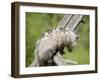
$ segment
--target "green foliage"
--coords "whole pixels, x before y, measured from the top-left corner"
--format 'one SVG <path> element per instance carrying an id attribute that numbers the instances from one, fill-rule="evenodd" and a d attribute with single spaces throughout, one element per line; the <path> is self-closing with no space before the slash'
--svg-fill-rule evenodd
<path id="1" fill-rule="evenodd" d="M 41 36 L 41 34 L 49 29 L 53 29 L 53 28 L 57 27 L 58 23 L 59 23 L 63 16 L 62 14 L 52 14 L 42 13 L 38 13 L 26 12 L 26 66 L 29 66 L 32 62 L 34 59 L 34 55 L 35 43 Z M 76 48 L 74 49 L 72 53 L 68 53 L 67 49 L 65 49 L 65 53 L 66 53 L 64 56 L 64 58 L 77 61 L 80 64 L 89 64 L 89 16 L 85 16 L 83 19 L 85 22 L 85 24 L 81 23 L 79 24 L 78 33 L 80 37 L 79 36 L 79 41 L 76 43 L 78 43 Z"/>

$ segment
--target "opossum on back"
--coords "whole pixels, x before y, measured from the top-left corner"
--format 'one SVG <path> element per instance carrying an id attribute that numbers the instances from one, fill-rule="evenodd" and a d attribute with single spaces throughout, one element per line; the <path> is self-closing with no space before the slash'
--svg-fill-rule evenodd
<path id="1" fill-rule="evenodd" d="M 42 37 L 41 36 L 41 40 L 40 38 L 36 43 L 35 54 L 34 66 L 48 66 L 48 65 L 51 59 L 52 61 L 53 59 L 53 58 L 58 52 L 62 54 L 64 54 L 63 48 L 64 49 L 66 46 L 68 50 L 70 53 L 76 44 L 76 40 L 77 42 L 78 38 L 77 34 L 69 29 L 62 29 L 56 28 L 58 29 L 54 29 L 50 31 L 44 33 Z"/>

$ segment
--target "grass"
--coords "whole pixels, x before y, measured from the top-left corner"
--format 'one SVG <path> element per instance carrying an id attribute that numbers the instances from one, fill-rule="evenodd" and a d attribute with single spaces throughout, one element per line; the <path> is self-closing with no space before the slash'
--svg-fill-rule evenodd
<path id="1" fill-rule="evenodd" d="M 53 28 L 57 27 L 58 24 L 61 19 L 62 19 L 63 15 L 64 14 L 54 14 L 38 13 L 26 12 L 26 66 L 29 66 L 32 62 L 33 60 L 34 62 L 34 55 L 35 43 L 41 36 L 41 34 L 49 29 L 53 29 Z M 66 54 L 64 56 L 65 60 L 66 59 L 74 60 L 78 62 L 78 64 L 89 64 L 89 16 L 85 16 L 83 19 L 85 22 L 85 24 L 81 23 L 79 25 L 78 31 L 79 37 L 80 35 L 78 42 L 76 43 L 78 43 L 75 49 L 74 49 L 72 53 L 68 53 L 67 49 L 64 50 Z"/>

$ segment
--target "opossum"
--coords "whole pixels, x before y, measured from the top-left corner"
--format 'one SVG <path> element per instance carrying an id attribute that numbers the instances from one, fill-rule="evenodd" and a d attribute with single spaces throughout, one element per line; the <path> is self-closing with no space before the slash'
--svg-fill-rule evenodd
<path id="1" fill-rule="evenodd" d="M 78 39 L 78 35 L 74 32 L 69 29 L 68 30 L 62 29 L 54 29 L 50 32 L 47 32 L 43 34 L 43 37 L 36 42 L 35 55 L 35 59 L 33 65 L 34 66 L 48 66 L 49 63 L 52 62 L 53 58 L 58 52 L 62 54 L 64 54 L 63 48 L 64 49 L 66 46 L 68 50 L 68 52 L 72 52 L 72 51 L 75 46 Z"/>

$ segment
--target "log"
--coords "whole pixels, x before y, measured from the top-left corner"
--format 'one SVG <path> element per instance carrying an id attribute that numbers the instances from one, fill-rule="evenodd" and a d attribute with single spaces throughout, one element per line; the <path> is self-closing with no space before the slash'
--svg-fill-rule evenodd
<path id="1" fill-rule="evenodd" d="M 71 15 L 73 14 L 68 14 L 64 15 L 64 16 L 60 22 L 59 23 L 57 27 L 60 28 L 66 28 L 67 29 L 68 28 L 72 30 L 73 31 L 75 31 L 77 28 L 79 23 L 82 21 L 83 15 L 75 14 Z"/>
<path id="2" fill-rule="evenodd" d="M 66 26 L 66 28 L 70 28 L 73 32 L 74 31 L 77 29 L 79 23 L 82 21 L 83 15 L 73 15 L 73 16 L 69 22 Z"/>
<path id="3" fill-rule="evenodd" d="M 64 16 L 59 23 L 57 27 L 58 28 L 65 28 L 69 22 L 73 15 L 69 14 L 68 14 L 64 15 Z"/>
<path id="4" fill-rule="evenodd" d="M 47 65 L 50 66 L 59 66 L 70 65 L 74 65 L 78 63 L 78 62 L 72 60 L 64 59 L 63 56 L 64 55 L 62 55 L 58 52 L 53 58 L 53 62 Z M 39 67 L 38 63 L 34 63 L 36 62 L 34 60 L 31 65 L 28 67 Z M 52 60 L 51 59 L 51 61 L 52 61 Z"/>

